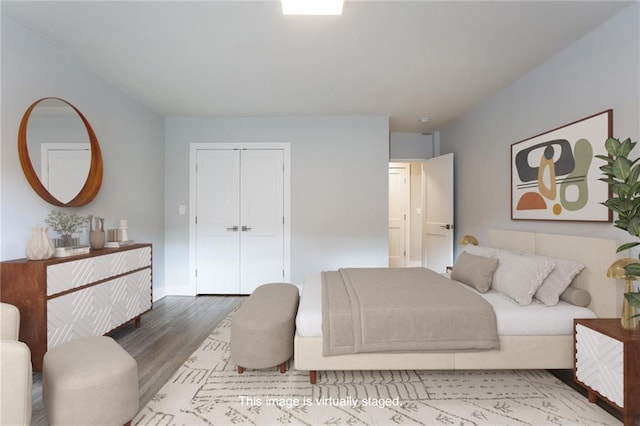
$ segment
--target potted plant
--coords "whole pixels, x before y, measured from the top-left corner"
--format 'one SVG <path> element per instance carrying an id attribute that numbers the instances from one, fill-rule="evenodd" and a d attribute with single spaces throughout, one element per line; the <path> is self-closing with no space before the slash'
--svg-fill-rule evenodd
<path id="1" fill-rule="evenodd" d="M 640 157 L 630 159 L 630 155 L 637 143 L 628 138 L 623 141 L 615 138 L 608 138 L 604 145 L 609 156 L 596 155 L 597 158 L 604 160 L 607 164 L 600 167 L 605 177 L 598 179 L 611 184 L 611 197 L 602 204 L 611 210 L 617 213 L 617 218 L 614 222 L 614 226 L 625 231 L 634 237 L 640 239 Z M 640 308 L 640 292 L 636 291 L 625 292 L 624 296 L 630 305 L 636 308 Z M 640 277 L 640 262 L 628 263 L 624 268 L 628 277 Z M 640 245 L 640 241 L 623 244 L 617 248 L 618 252 L 632 248 Z M 640 313 L 632 316 L 639 317 Z"/>
<path id="2" fill-rule="evenodd" d="M 61 239 L 60 245 L 56 244 L 58 246 L 72 246 L 77 245 L 77 241 L 73 238 L 73 234 L 83 230 L 86 226 L 88 220 L 86 217 L 80 216 L 74 213 L 66 213 L 58 210 L 54 210 L 50 212 L 45 221 L 52 229 L 60 235 Z"/>

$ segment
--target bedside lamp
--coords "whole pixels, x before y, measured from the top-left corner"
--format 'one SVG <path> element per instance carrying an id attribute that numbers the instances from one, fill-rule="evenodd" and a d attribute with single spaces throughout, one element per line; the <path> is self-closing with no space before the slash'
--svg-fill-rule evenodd
<path id="1" fill-rule="evenodd" d="M 470 235 L 465 235 L 460 238 L 459 243 L 462 245 L 478 245 L 478 241 L 474 236 Z"/>
<path id="2" fill-rule="evenodd" d="M 638 260 L 631 258 L 625 258 L 614 261 L 607 270 L 607 277 L 615 279 L 625 279 L 625 286 L 624 293 L 634 292 L 632 283 L 633 279 L 637 277 L 628 276 L 624 268 L 628 265 L 634 263 L 638 263 Z M 623 301 L 621 317 L 621 325 L 623 329 L 634 330 L 638 328 L 638 317 L 630 318 L 636 314 L 636 309 L 630 305 L 625 297 Z"/>

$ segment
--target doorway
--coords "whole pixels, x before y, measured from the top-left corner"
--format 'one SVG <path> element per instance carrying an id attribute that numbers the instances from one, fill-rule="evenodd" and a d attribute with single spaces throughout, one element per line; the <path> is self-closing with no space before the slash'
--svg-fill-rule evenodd
<path id="1" fill-rule="evenodd" d="M 454 210 L 453 163 L 453 154 L 447 154 L 422 161 L 396 162 L 389 163 L 389 267 L 413 267 L 422 266 L 441 272 L 453 261 L 453 214 Z"/>
<path id="2" fill-rule="evenodd" d="M 423 201 L 422 188 L 422 162 L 389 162 L 389 267 L 413 267 L 422 265 L 422 205 Z"/>

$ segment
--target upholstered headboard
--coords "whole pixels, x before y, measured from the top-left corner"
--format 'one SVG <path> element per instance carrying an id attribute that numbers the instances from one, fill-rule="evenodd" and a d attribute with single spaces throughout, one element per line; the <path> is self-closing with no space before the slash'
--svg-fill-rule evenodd
<path id="1" fill-rule="evenodd" d="M 615 259 L 628 256 L 627 252 L 615 253 L 620 242 L 614 240 L 600 238 L 503 230 L 489 230 L 488 237 L 488 245 L 492 247 L 533 253 L 543 255 L 580 261 L 586 266 L 574 279 L 572 286 L 587 290 L 591 296 L 590 308 L 601 318 L 614 318 L 620 315 L 624 283 L 619 280 L 614 280 L 606 276 L 607 269 Z"/>

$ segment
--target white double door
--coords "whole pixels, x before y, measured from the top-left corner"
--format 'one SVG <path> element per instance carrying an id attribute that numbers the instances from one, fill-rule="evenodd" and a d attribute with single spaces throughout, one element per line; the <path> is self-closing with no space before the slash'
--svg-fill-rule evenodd
<path id="1" fill-rule="evenodd" d="M 284 166 L 283 151 L 278 149 L 197 149 L 196 154 L 196 284 L 197 294 L 250 294 L 258 286 L 264 283 L 284 281 Z"/>

